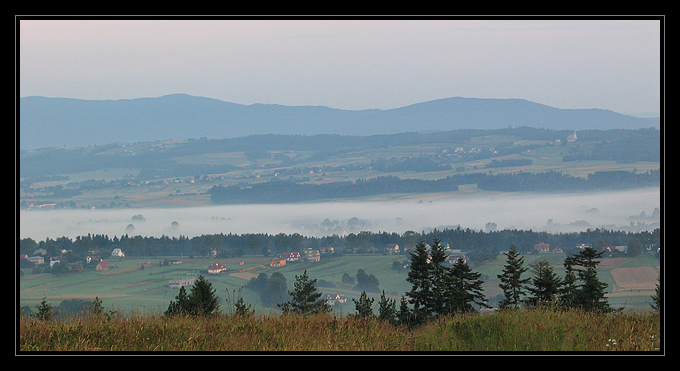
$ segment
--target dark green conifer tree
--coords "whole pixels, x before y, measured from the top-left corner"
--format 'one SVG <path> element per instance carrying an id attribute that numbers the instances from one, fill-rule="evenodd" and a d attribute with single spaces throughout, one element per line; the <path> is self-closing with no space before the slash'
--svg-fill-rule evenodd
<path id="1" fill-rule="evenodd" d="M 289 292 L 291 299 L 284 303 L 276 305 L 286 313 L 310 314 L 325 313 L 330 312 L 331 308 L 326 301 L 327 300 L 321 298 L 322 294 L 321 292 L 317 292 L 315 285 L 317 279 L 310 279 L 305 270 L 301 276 L 295 275 L 296 280 L 294 284 L 294 290 Z"/>
<path id="2" fill-rule="evenodd" d="M 529 265 L 530 266 L 534 275 L 532 279 L 532 285 L 527 288 L 532 296 L 527 299 L 528 305 L 535 306 L 552 303 L 559 297 L 563 283 L 562 279 L 556 275 L 549 262 L 545 260 L 541 260 Z"/>
<path id="3" fill-rule="evenodd" d="M 579 283 L 574 292 L 573 306 L 589 311 L 596 312 L 608 312 L 612 311 L 605 296 L 605 291 L 608 284 L 599 280 L 596 269 L 600 262 L 598 259 L 602 256 L 603 252 L 597 252 L 593 247 L 587 247 L 578 252 L 578 254 L 565 258 L 565 266 L 579 266 L 583 268 L 575 270 Z"/>
<path id="4" fill-rule="evenodd" d="M 430 249 L 428 267 L 431 285 L 431 295 L 427 298 L 426 305 L 427 311 L 429 315 L 438 315 L 446 313 L 446 298 L 448 281 L 447 279 L 448 271 L 444 264 L 446 260 L 446 256 L 445 249 L 438 238 L 434 238 L 433 244 Z"/>
<path id="5" fill-rule="evenodd" d="M 406 281 L 410 283 L 412 287 L 410 291 L 406 292 L 404 296 L 408 297 L 408 302 L 414 307 L 411 311 L 411 322 L 418 322 L 423 321 L 429 316 L 428 305 L 431 296 L 432 286 L 429 269 L 429 261 L 427 247 L 425 241 L 419 241 L 415 247 L 415 251 L 410 253 L 411 261 L 410 270 L 407 275 Z"/>
<path id="6" fill-rule="evenodd" d="M 178 294 L 173 301 L 170 302 L 168 307 L 164 314 L 168 315 L 172 315 L 189 314 L 190 306 L 186 290 L 184 286 L 181 286 Z"/>
<path id="7" fill-rule="evenodd" d="M 473 272 L 467 263 L 464 259 L 457 259 L 449 271 L 448 277 L 447 294 L 447 302 L 446 313 L 461 313 L 474 312 L 475 308 L 473 304 L 483 307 L 488 307 L 486 298 L 485 298 L 482 286 L 483 282 L 479 279 L 482 273 Z"/>
<path id="8" fill-rule="evenodd" d="M 191 289 L 188 298 L 190 305 L 189 314 L 196 315 L 207 316 L 216 313 L 219 309 L 219 299 L 216 294 L 211 282 L 205 279 L 204 275 L 199 275 Z"/>
<path id="9" fill-rule="evenodd" d="M 204 276 L 200 275 L 196 280 L 188 295 L 184 286 L 180 286 L 179 292 L 174 301 L 171 301 L 165 313 L 167 315 L 172 315 L 181 314 L 199 316 L 205 316 L 217 313 L 219 310 L 219 299 L 216 295 L 212 283 L 206 280 Z"/>
<path id="10" fill-rule="evenodd" d="M 503 291 L 504 296 L 499 305 L 499 309 L 519 309 L 521 303 L 525 292 L 525 288 L 530 279 L 521 277 L 521 275 L 529 269 L 523 266 L 524 260 L 520 255 L 515 246 L 511 245 L 509 253 L 504 253 L 507 258 L 501 275 L 497 275 L 500 281 L 499 286 Z"/>
<path id="11" fill-rule="evenodd" d="M 372 305 L 375 299 L 371 298 L 368 298 L 366 291 L 362 291 L 359 300 L 353 299 L 351 300 L 355 303 L 356 317 L 359 318 L 370 318 L 373 316 L 373 312 Z"/>
<path id="12" fill-rule="evenodd" d="M 383 289 L 382 293 L 378 305 L 378 318 L 382 321 L 388 322 L 394 324 L 396 323 L 397 312 L 396 309 L 396 300 L 387 298 Z"/>

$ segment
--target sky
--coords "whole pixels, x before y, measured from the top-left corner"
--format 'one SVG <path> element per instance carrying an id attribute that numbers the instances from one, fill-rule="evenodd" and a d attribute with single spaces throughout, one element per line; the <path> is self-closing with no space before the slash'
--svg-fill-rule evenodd
<path id="1" fill-rule="evenodd" d="M 215 19 L 137 19 L 133 18 L 91 19 L 85 18 L 55 19 L 35 17 L 30 19 L 18 17 L 18 85 L 20 97 L 40 96 L 103 100 L 131 99 L 181 93 L 243 104 L 265 103 L 296 106 L 307 105 L 356 110 L 365 109 L 390 109 L 431 100 L 453 97 L 486 98 L 519 98 L 559 108 L 600 108 L 628 114 L 661 111 L 661 21 L 657 19 L 570 19 L 442 18 L 398 19 L 381 18 Z"/>

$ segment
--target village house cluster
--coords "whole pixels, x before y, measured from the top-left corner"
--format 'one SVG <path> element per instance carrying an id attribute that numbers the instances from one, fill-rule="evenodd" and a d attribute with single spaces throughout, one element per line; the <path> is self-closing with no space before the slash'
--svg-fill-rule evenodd
<path id="1" fill-rule="evenodd" d="M 34 251 L 32 255 L 24 254 L 19 254 L 20 264 L 20 270 L 25 271 L 40 267 L 45 267 L 54 268 L 58 263 L 65 271 L 76 272 L 74 273 L 82 272 L 85 266 L 94 266 L 95 271 L 104 271 L 109 269 L 110 265 L 103 261 L 102 255 L 108 255 L 101 250 L 95 249 L 89 251 L 89 255 L 85 256 L 83 260 L 71 261 L 66 257 L 69 250 L 62 249 L 57 256 L 47 256 L 47 250 L 40 248 Z M 124 252 L 119 248 L 115 248 L 108 256 L 113 259 L 125 257 Z"/>

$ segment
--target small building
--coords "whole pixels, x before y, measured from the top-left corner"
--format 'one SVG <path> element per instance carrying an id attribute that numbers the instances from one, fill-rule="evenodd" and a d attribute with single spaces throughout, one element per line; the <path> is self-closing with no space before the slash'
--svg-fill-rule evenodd
<path id="1" fill-rule="evenodd" d="M 125 255 L 123 251 L 119 248 L 116 248 L 112 250 L 111 255 L 113 257 L 124 257 Z"/>
<path id="2" fill-rule="evenodd" d="M 616 251 L 626 253 L 627 251 L 627 246 L 606 246 L 601 249 L 604 251 L 612 252 Z"/>
<path id="3" fill-rule="evenodd" d="M 333 254 L 334 252 L 334 248 L 329 246 L 330 247 L 320 247 L 319 250 L 320 254 Z"/>
<path id="4" fill-rule="evenodd" d="M 95 270 L 98 271 L 105 271 L 109 269 L 109 268 L 108 264 L 102 261 L 99 261 L 97 265 L 95 266 Z"/>
<path id="5" fill-rule="evenodd" d="M 211 274 L 219 274 L 227 269 L 226 268 L 226 267 L 221 264 L 222 263 L 216 262 L 208 266 L 208 273 Z"/>
<path id="6" fill-rule="evenodd" d="M 385 253 L 389 255 L 396 254 L 398 254 L 400 251 L 399 245 L 397 244 L 387 244 L 385 248 Z"/>
<path id="7" fill-rule="evenodd" d="M 320 254 L 319 250 L 313 249 L 307 249 L 305 252 L 305 257 L 306 261 L 315 262 L 319 262 L 320 260 Z"/>
<path id="8" fill-rule="evenodd" d="M 456 261 L 461 260 L 463 261 L 461 262 L 467 262 L 466 257 L 465 255 L 461 253 L 462 254 L 451 254 L 447 255 L 446 260 L 447 263 L 452 265 L 456 263 Z"/>
<path id="9" fill-rule="evenodd" d="M 534 247 L 535 250 L 540 253 L 545 253 L 550 251 L 550 245 L 546 243 L 540 242 L 542 243 L 535 244 Z"/>
<path id="10" fill-rule="evenodd" d="M 348 299 L 343 295 L 335 294 L 326 294 L 325 299 L 327 304 L 332 306 L 338 303 L 342 304 L 346 303 Z"/>
<path id="11" fill-rule="evenodd" d="M 287 261 L 291 262 L 300 260 L 300 256 L 299 252 L 290 252 L 284 254 L 284 259 Z"/>
<path id="12" fill-rule="evenodd" d="M 281 259 L 278 257 L 274 256 L 271 261 L 270 266 L 271 267 L 281 267 L 286 265 L 286 261 L 285 259 Z"/>
<path id="13" fill-rule="evenodd" d="M 183 286 L 193 286 L 194 282 L 195 282 L 196 278 L 192 277 L 188 277 L 186 278 L 175 279 L 170 281 L 169 282 L 169 287 L 173 289 L 178 289 Z"/>

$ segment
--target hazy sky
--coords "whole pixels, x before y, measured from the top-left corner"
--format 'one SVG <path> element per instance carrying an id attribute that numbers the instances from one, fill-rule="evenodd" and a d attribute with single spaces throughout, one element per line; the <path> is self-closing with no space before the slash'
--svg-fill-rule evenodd
<path id="1" fill-rule="evenodd" d="M 610 19 L 574 20 L 565 19 L 499 20 L 458 19 L 434 20 L 345 19 L 251 20 L 224 19 L 218 20 L 87 20 L 19 19 L 19 88 L 21 97 L 33 95 L 90 99 L 125 99 L 183 93 L 243 104 L 272 103 L 287 105 L 320 105 L 342 109 L 394 108 L 425 101 L 456 96 L 482 98 L 520 98 L 560 108 L 601 108 L 623 113 L 659 111 L 661 69 L 660 20 Z"/>

